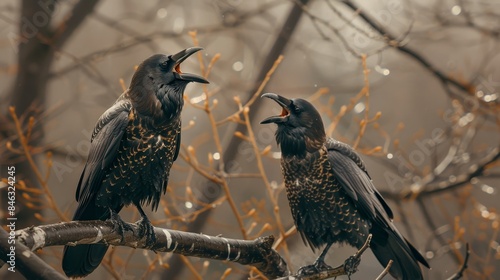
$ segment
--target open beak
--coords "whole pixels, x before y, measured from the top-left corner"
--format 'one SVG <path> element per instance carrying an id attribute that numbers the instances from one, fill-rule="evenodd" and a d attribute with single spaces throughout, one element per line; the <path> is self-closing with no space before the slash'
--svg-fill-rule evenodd
<path id="1" fill-rule="evenodd" d="M 191 82 L 195 82 L 208 84 L 209 82 L 204 78 L 200 76 L 193 74 L 187 73 L 183 73 L 180 68 L 181 63 L 190 56 L 197 52 L 201 50 L 203 50 L 203 48 L 199 47 L 192 47 L 181 51 L 171 56 L 171 59 L 175 62 L 173 70 L 175 74 L 178 79 L 187 81 Z"/>
<path id="2" fill-rule="evenodd" d="M 262 97 L 270 98 L 279 104 L 282 108 L 282 111 L 280 115 L 276 116 L 272 116 L 267 118 L 262 121 L 261 120 L 261 124 L 276 123 L 281 123 L 285 122 L 288 118 L 290 114 L 290 105 L 292 104 L 291 100 L 288 99 L 282 96 L 272 93 L 266 93 L 261 96 Z"/>

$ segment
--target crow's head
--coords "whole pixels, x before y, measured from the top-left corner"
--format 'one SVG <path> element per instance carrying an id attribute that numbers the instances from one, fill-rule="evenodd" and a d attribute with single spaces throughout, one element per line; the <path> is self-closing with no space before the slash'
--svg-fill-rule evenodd
<path id="1" fill-rule="evenodd" d="M 272 123 L 276 123 L 278 126 L 276 133 L 276 140 L 281 149 L 283 156 L 304 156 L 306 151 L 311 153 L 316 151 L 322 147 L 326 139 L 323 123 L 319 113 L 313 105 L 307 101 L 299 98 L 290 100 L 282 96 L 272 93 L 266 93 L 261 96 L 266 97 L 271 99 L 278 103 L 282 108 L 281 114 L 277 116 L 272 116 L 262 121 L 261 124 Z"/>
<path id="2" fill-rule="evenodd" d="M 129 94 L 132 101 L 137 109 L 141 114 L 148 115 L 158 118 L 169 118 L 179 115 L 183 105 L 183 93 L 185 88 L 189 82 L 209 83 L 206 79 L 198 75 L 181 72 L 180 66 L 183 61 L 193 54 L 203 49 L 199 47 L 193 47 L 181 51 L 173 55 L 156 54 L 143 61 L 138 67 L 132 79 L 129 90 Z"/>

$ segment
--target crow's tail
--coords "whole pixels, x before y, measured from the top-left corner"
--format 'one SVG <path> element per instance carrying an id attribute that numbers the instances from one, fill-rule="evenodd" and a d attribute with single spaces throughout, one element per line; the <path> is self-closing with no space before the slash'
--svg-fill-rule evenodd
<path id="1" fill-rule="evenodd" d="M 390 228 L 386 226 L 374 225 L 372 231 L 373 237 L 370 246 L 374 254 L 381 264 L 385 267 L 391 259 L 393 262 L 389 272 L 394 278 L 402 280 L 413 280 L 424 279 L 419 264 L 419 262 L 429 268 L 429 265 L 420 253 L 393 228 Z"/>
<path id="2" fill-rule="evenodd" d="M 62 263 L 62 267 L 65 273 L 69 277 L 83 277 L 93 272 L 98 267 L 105 255 L 108 248 L 108 246 L 103 244 L 81 244 L 83 245 L 69 246 L 65 246 L 64 249 Z M 99 207 L 94 206 L 92 207 L 88 207 L 80 204 L 72 220 L 104 220 L 109 219 L 110 215 L 109 210 Z M 117 211 L 121 210 L 121 208 Z"/>

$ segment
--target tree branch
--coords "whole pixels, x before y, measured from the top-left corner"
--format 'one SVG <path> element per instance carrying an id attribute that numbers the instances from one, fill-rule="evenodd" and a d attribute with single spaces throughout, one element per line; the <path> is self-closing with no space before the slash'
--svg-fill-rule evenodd
<path id="1" fill-rule="evenodd" d="M 469 243 L 466 243 L 466 248 L 465 257 L 462 265 L 459 271 L 449 278 L 446 280 L 458 280 L 462 278 L 465 271 L 468 267 L 468 261 L 470 256 L 470 252 Z"/>
<path id="2" fill-rule="evenodd" d="M 388 274 L 391 267 L 393 263 L 393 262 L 392 258 L 388 263 L 384 270 L 381 273 L 375 280 L 381 280 Z"/>
<path id="3" fill-rule="evenodd" d="M 442 182 L 438 183 L 435 187 L 428 185 L 423 188 L 419 191 L 411 191 L 402 193 L 382 190 L 380 192 L 384 198 L 393 200 L 408 199 L 413 198 L 430 196 L 436 194 L 441 193 L 455 189 L 460 187 L 470 182 L 474 178 L 480 177 L 484 175 L 489 166 L 495 163 L 500 160 L 500 148 L 495 148 L 484 158 L 477 163 L 471 166 L 471 172 L 467 174 L 463 174 L 459 176 L 457 176 L 457 180 L 453 182 Z"/>
<path id="4" fill-rule="evenodd" d="M 343 264 L 336 267 L 327 269 L 313 274 L 306 274 L 308 275 L 299 274 L 278 278 L 275 280 L 315 280 L 328 279 L 333 277 L 337 277 L 342 275 L 346 275 L 350 276 L 357 271 L 357 268 L 361 261 L 361 257 L 364 252 L 369 248 L 372 237 L 372 235 L 370 234 L 362 247 L 352 256 L 345 260 Z"/>
<path id="5" fill-rule="evenodd" d="M 146 246 L 146 239 L 139 237 L 137 224 L 130 224 L 135 231 L 125 231 L 123 241 L 119 234 L 113 230 L 114 224 L 110 221 L 74 221 L 72 222 L 60 223 L 27 228 L 16 232 L 17 244 L 22 243 L 33 251 L 42 248 L 52 246 L 103 243 L 110 245 L 147 249 L 156 252 L 170 252 L 190 256 L 236 262 L 241 264 L 254 266 L 268 277 L 273 278 L 283 276 L 288 274 L 287 264 L 283 259 L 272 247 L 274 236 L 260 237 L 251 241 L 226 238 L 159 228 L 155 227 L 156 243 L 150 246 Z"/>
<path id="6" fill-rule="evenodd" d="M 413 50 L 405 46 L 398 44 L 395 36 L 375 22 L 366 12 L 361 9 L 354 3 L 350 0 L 343 0 L 342 3 L 348 7 L 354 12 L 358 14 L 363 20 L 381 35 L 387 38 L 388 46 L 392 47 L 401 52 L 406 54 L 414 59 L 418 62 L 440 80 L 444 84 L 451 84 L 463 91 L 468 93 L 471 91 L 472 85 L 468 83 L 461 82 L 453 78 L 448 76 L 439 70 L 433 65 L 425 58 L 421 55 Z"/>
<path id="7" fill-rule="evenodd" d="M 18 242 L 11 244 L 8 241 L 10 235 L 0 226 L 0 259 L 9 264 L 9 269 L 13 267 L 13 271 L 18 271 L 28 279 L 45 279 L 50 280 L 67 279 L 42 260 L 35 254 L 31 252 L 29 248 Z M 11 256 L 13 253 L 14 259 L 10 264 Z M 15 248 L 12 253 L 11 248 Z"/>
<path id="8" fill-rule="evenodd" d="M 76 29 L 81 26 L 81 23 L 85 20 L 88 15 L 92 13 L 95 7 L 99 0 L 81 0 L 75 4 L 71 12 L 71 15 L 69 16 L 62 22 L 59 25 L 55 30 L 54 43 L 57 49 L 61 48 L 73 34 Z"/>

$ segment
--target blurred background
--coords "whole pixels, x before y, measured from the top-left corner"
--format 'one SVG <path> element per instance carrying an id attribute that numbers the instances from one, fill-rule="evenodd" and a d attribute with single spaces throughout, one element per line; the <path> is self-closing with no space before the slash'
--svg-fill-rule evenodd
<path id="1" fill-rule="evenodd" d="M 500 71 L 499 67 L 500 1 L 438 0 L 414 1 L 392 0 L 362 1 L 307 0 L 200 0 L 148 1 L 114 0 L 58 1 L 4 0 L 0 5 L 0 176 L 7 178 L 7 166 L 15 165 L 19 183 L 17 189 L 18 228 L 70 220 L 76 206 L 74 192 L 88 152 L 91 132 L 98 118 L 128 86 L 135 66 L 154 53 L 170 54 L 194 45 L 204 46 L 204 51 L 183 63 L 182 71 L 206 75 L 211 83 L 206 86 L 191 83 L 186 90 L 183 117 L 182 151 L 172 170 L 168 188 L 157 213 L 147 212 L 156 226 L 239 239 L 250 239 L 271 234 L 277 237 L 276 249 L 284 257 L 292 271 L 313 262 L 316 256 L 295 233 L 279 166 L 280 153 L 274 139 L 275 126 L 258 124 L 264 117 L 281 112 L 276 104 L 259 100 L 260 93 L 273 92 L 292 98 L 299 97 L 311 100 L 320 110 L 329 135 L 354 146 L 363 157 L 374 182 L 393 209 L 397 227 L 429 261 L 432 269 L 423 271 L 427 279 L 446 279 L 459 269 L 464 259 L 466 242 L 470 243 L 471 253 L 465 279 L 499 279 L 500 251 L 498 206 L 500 174 Z M 231 263 L 115 247 L 89 279 L 262 279 L 256 269 Z M 368 251 L 352 279 L 374 279 L 384 269 Z M 356 250 L 347 246 L 335 246 L 328 252 L 327 263 L 333 266 L 340 264 Z M 39 255 L 60 272 L 61 246 L 40 250 Z M 14 106 L 24 134 L 30 134 L 28 151 L 21 146 L 9 107 Z M 132 206 L 120 215 L 131 223 L 139 218 Z M 5 187 L 2 183 L 2 225 L 5 220 Z M 27 151 L 36 161 L 35 166 L 27 161 Z M 0 273 L 12 277 L 3 267 Z"/>

